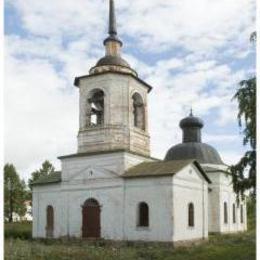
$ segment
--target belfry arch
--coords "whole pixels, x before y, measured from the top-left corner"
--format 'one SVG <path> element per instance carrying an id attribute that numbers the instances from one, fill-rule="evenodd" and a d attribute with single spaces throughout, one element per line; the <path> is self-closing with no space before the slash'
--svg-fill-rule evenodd
<path id="1" fill-rule="evenodd" d="M 105 100 L 105 95 L 103 90 L 99 89 L 95 89 L 91 91 L 90 92 L 87 98 L 86 111 L 86 126 L 88 127 L 103 126 L 104 124 L 104 116 L 105 108 L 104 110 L 105 105 L 104 98 Z"/>
<path id="2" fill-rule="evenodd" d="M 139 93 L 135 92 L 132 97 L 133 107 L 133 125 L 138 128 L 144 130 L 145 130 L 145 108 L 142 96 Z"/>

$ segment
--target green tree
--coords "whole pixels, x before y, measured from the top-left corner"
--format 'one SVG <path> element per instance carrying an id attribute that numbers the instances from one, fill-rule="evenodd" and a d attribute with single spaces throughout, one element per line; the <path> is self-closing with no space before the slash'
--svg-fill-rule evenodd
<path id="1" fill-rule="evenodd" d="M 43 162 L 41 168 L 38 170 L 37 170 L 32 173 L 32 176 L 29 180 L 29 186 L 31 190 L 32 188 L 32 183 L 40 178 L 45 177 L 43 176 L 47 176 L 53 173 L 54 173 L 55 169 L 53 165 L 47 160 Z"/>
<path id="2" fill-rule="evenodd" d="M 239 87 L 236 93 L 233 98 L 237 100 L 238 104 L 238 122 L 239 126 L 242 130 L 243 136 L 244 134 L 243 143 L 244 145 L 249 147 L 248 149 L 238 163 L 230 167 L 233 179 L 233 184 L 235 192 L 243 197 L 246 190 L 250 190 L 252 197 L 255 198 L 256 192 L 256 78 L 255 76 L 251 78 L 240 82 Z M 256 33 L 252 33 L 250 38 L 252 42 L 256 40 Z"/>
<path id="3" fill-rule="evenodd" d="M 9 222 L 13 222 L 13 214 L 14 212 L 21 216 L 25 215 L 26 209 L 26 208 L 24 204 L 26 191 L 26 185 L 24 181 L 25 180 L 21 180 L 13 164 L 5 164 L 4 169 L 4 214 L 6 219 L 7 217 Z"/>

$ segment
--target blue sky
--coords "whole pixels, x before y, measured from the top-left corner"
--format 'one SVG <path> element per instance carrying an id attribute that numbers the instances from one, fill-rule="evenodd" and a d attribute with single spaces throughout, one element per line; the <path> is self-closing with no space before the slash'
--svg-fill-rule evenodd
<path id="1" fill-rule="evenodd" d="M 180 119 L 187 115 L 192 105 L 195 114 L 201 117 L 205 123 L 203 130 L 203 140 L 217 148 L 226 163 L 234 163 L 242 154 L 245 149 L 242 145 L 242 137 L 236 121 L 237 104 L 231 100 L 237 88 L 239 81 L 253 75 L 255 70 L 255 48 L 249 41 L 250 33 L 255 30 L 255 3 L 251 0 L 194 0 L 192 7 L 189 0 L 174 0 L 170 1 L 154 0 L 137 1 L 116 0 L 118 30 L 119 36 L 124 43 L 123 56 L 139 74 L 140 78 L 146 81 L 155 88 L 149 95 L 149 122 L 152 156 L 163 158 L 168 148 L 181 141 L 181 132 L 178 126 Z M 43 160 L 49 159 L 59 168 L 59 162 L 55 157 L 76 152 L 76 139 L 78 127 L 78 90 L 73 87 L 73 80 L 75 76 L 87 74 L 89 70 L 104 53 L 103 40 L 106 36 L 108 9 L 108 1 L 73 0 L 36 0 L 5 0 L 5 161 L 14 163 L 22 176 L 27 179 L 32 171 L 39 167 Z"/>

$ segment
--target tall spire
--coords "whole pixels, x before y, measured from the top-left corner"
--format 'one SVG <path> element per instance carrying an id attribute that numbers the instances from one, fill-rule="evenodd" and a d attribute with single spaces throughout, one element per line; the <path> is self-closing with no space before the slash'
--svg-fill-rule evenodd
<path id="1" fill-rule="evenodd" d="M 127 61 L 124 60 L 121 56 L 121 48 L 123 44 L 121 40 L 118 38 L 117 33 L 116 19 L 115 8 L 114 0 L 109 0 L 109 12 L 108 35 L 106 39 L 105 39 L 103 43 L 105 47 L 105 56 L 98 60 L 98 61 L 95 66 L 91 68 L 89 73 L 91 74 L 95 74 L 100 73 L 105 71 L 122 72 L 126 73 L 131 74 L 137 77 L 138 76 L 136 72 L 131 68 Z"/>
<path id="2" fill-rule="evenodd" d="M 115 7 L 114 0 L 109 0 L 109 21 L 108 32 L 109 36 L 104 40 L 104 44 L 105 46 L 107 42 L 110 41 L 118 42 L 120 45 L 121 46 L 122 46 L 122 42 L 121 41 L 117 36 L 117 29 L 116 20 Z"/>
<path id="3" fill-rule="evenodd" d="M 110 0 L 109 5 L 109 32 L 108 30 L 109 35 L 113 37 L 113 36 L 117 35 L 116 20 L 115 11 L 114 0 Z"/>

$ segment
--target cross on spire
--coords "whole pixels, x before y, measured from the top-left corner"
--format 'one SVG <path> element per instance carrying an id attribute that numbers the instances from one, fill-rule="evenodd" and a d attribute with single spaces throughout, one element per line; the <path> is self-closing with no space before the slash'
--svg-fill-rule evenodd
<path id="1" fill-rule="evenodd" d="M 191 107 L 189 116 L 193 116 L 193 111 L 192 107 Z"/>

